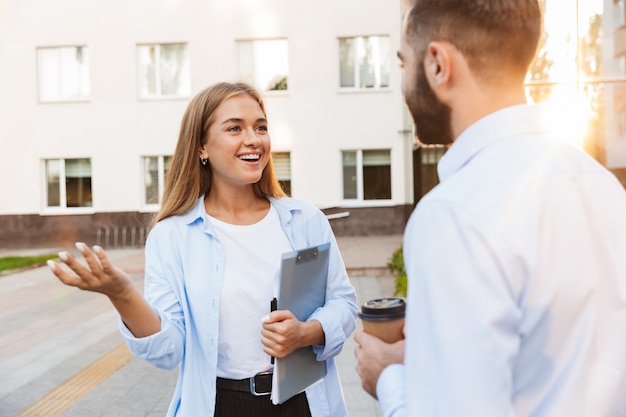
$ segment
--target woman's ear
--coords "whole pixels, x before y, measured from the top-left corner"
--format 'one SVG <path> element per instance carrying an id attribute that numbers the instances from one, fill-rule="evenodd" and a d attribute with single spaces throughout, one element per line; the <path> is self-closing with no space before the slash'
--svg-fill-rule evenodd
<path id="1" fill-rule="evenodd" d="M 208 159 L 208 153 L 206 149 L 206 145 L 204 145 L 198 150 L 198 154 L 199 158 L 204 159 Z"/>

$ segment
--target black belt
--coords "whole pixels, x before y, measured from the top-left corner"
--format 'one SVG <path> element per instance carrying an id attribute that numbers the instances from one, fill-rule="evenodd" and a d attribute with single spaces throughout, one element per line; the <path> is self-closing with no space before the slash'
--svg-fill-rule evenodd
<path id="1" fill-rule="evenodd" d="M 253 377 L 240 380 L 235 380 L 217 377 L 216 384 L 217 389 L 244 392 L 248 392 L 255 396 L 270 395 L 272 388 L 272 372 L 261 372 Z"/>

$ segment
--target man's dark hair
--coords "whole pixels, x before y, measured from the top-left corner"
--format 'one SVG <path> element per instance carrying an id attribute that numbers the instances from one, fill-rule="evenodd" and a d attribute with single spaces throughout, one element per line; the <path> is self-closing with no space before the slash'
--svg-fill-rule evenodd
<path id="1" fill-rule="evenodd" d="M 454 45 L 464 56 L 476 77 L 496 83 L 506 80 L 523 81 L 526 73 L 535 56 L 542 28 L 542 14 L 538 0 L 413 0 L 407 20 L 407 38 L 414 46 L 421 62 L 426 47 L 430 41 L 447 41 Z"/>

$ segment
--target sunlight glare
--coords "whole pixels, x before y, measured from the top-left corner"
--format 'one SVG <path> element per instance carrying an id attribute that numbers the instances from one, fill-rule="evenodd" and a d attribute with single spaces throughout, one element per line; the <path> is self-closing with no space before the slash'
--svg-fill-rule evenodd
<path id="1" fill-rule="evenodd" d="M 593 112 L 588 99 L 584 93 L 574 91 L 570 88 L 561 88 L 555 87 L 550 99 L 546 103 L 548 108 L 545 116 L 547 117 L 551 127 L 556 133 L 558 138 L 582 148 Z"/>
<path id="2" fill-rule="evenodd" d="M 577 39 L 587 34 L 590 16 L 603 13 L 603 0 L 546 0 L 546 7 L 544 17 L 545 29 L 547 33 L 545 48 L 548 53 L 547 58 L 551 63 L 548 80 L 557 83 L 550 88 L 548 102 L 550 110 L 547 115 L 550 125 L 556 130 L 558 137 L 579 147 L 583 147 L 594 114 L 591 104 L 591 98 L 580 89 L 585 85 L 581 82 L 587 75 L 582 72 L 577 62 Z"/>

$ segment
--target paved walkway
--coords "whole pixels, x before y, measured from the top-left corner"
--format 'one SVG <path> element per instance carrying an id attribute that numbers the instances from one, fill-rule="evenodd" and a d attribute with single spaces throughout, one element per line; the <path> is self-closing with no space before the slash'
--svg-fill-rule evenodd
<path id="1" fill-rule="evenodd" d="M 176 380 L 177 372 L 160 370 L 129 354 L 117 330 L 117 315 L 106 298 L 100 295 L 83 292 L 61 285 L 45 266 L 0 277 L 0 395 L 0 417 L 25 417 L 29 416 L 62 417 L 161 417 L 165 415 Z M 401 244 L 401 236 L 339 238 L 338 242 L 351 276 L 359 301 L 391 294 L 393 290 L 393 278 L 385 272 L 385 265 L 392 252 Z M 381 415 L 378 404 L 360 388 L 360 381 L 355 371 L 354 342 L 351 337 L 337 360 L 345 396 L 351 417 L 377 417 Z M 114 263 L 128 272 L 138 287 L 142 288 L 143 274 L 143 251 L 135 249 L 119 249 L 107 251 Z"/>

